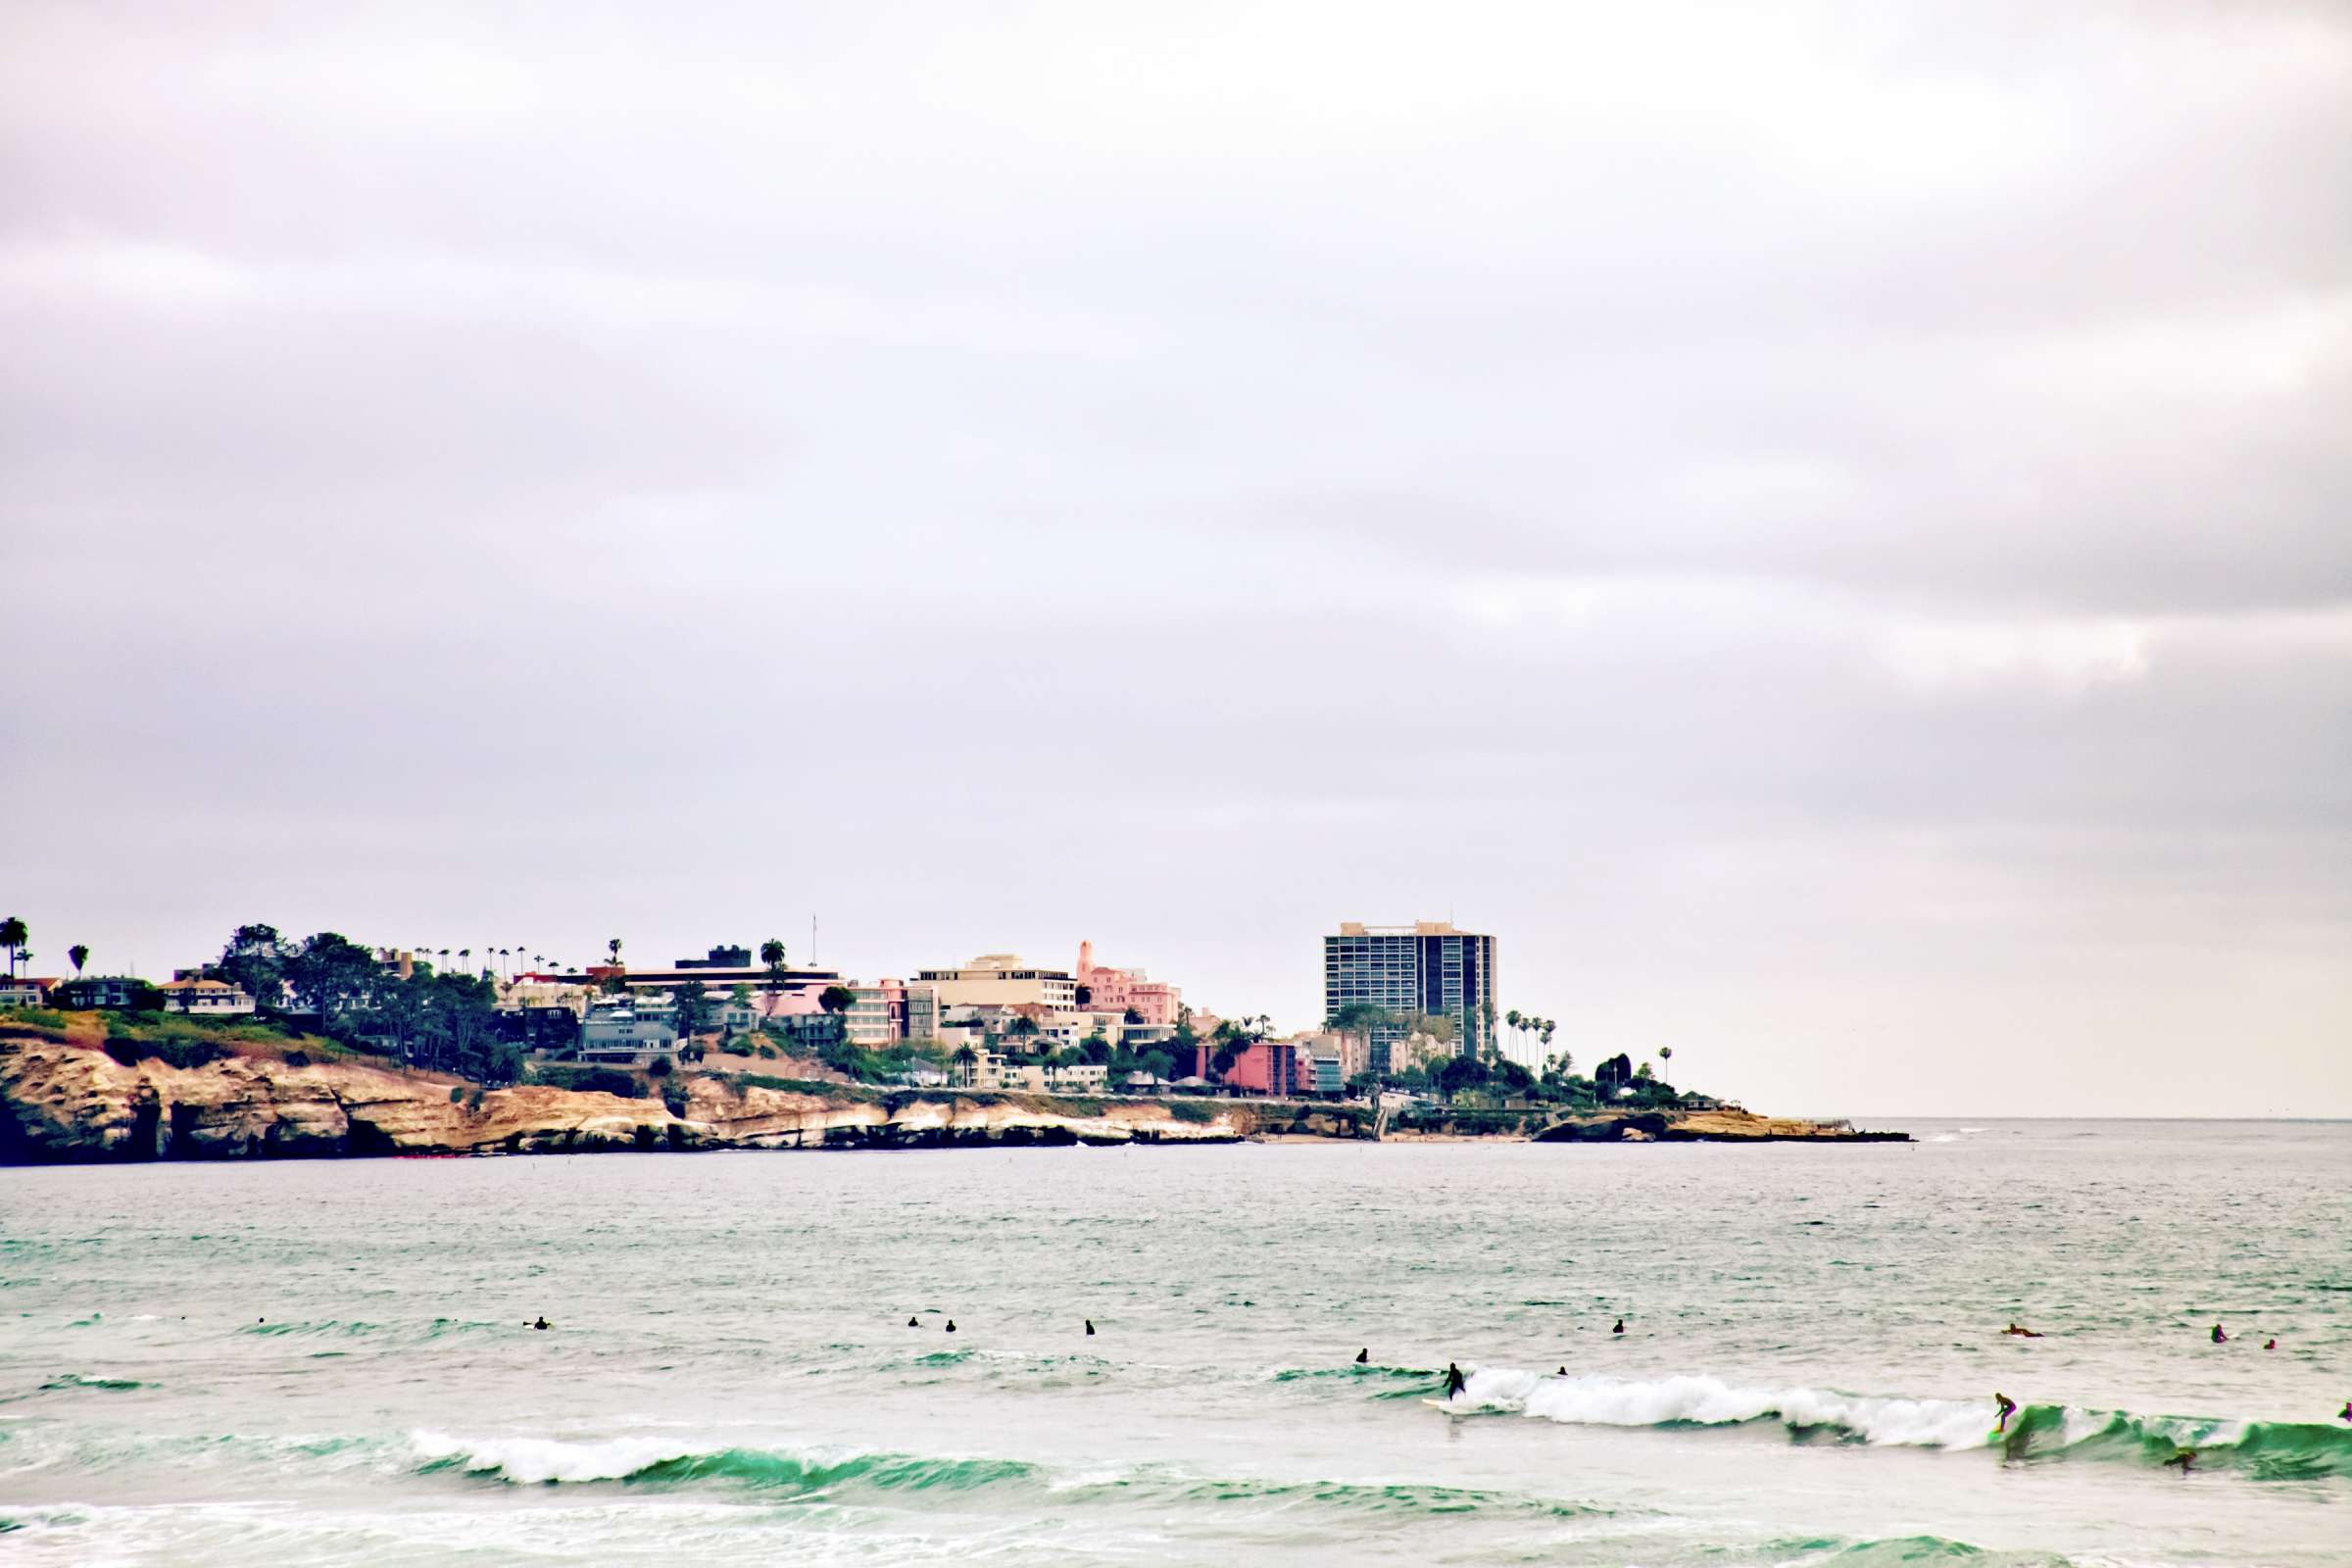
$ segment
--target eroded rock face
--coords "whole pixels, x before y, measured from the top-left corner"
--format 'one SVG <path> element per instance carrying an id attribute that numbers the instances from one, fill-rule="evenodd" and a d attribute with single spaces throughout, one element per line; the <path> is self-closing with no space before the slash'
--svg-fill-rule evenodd
<path id="1" fill-rule="evenodd" d="M 1098 1114 L 1070 1115 L 1049 1101 L 891 1098 L 877 1101 L 742 1087 L 709 1077 L 691 1080 L 683 1115 L 674 1115 L 660 1102 L 528 1085 L 452 1099 L 452 1081 L 335 1062 L 295 1066 L 265 1057 L 234 1057 L 184 1070 L 152 1060 L 125 1067 L 99 1050 L 42 1040 L 0 1038 L 0 1160 L 12 1162 L 536 1152 L 723 1148 L 875 1148 L 971 1145 L 1234 1141 L 1243 1131 L 1228 1117 L 1194 1124 L 1153 1103 L 1111 1104 Z"/>

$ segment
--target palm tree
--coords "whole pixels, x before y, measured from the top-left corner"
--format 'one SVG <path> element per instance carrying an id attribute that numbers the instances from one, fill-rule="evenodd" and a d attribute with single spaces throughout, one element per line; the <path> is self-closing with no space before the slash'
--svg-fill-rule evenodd
<path id="1" fill-rule="evenodd" d="M 439 949 L 438 954 L 440 961 L 440 968 L 442 972 L 446 973 L 448 969 L 448 961 L 451 956 L 451 949 Z"/>
<path id="2" fill-rule="evenodd" d="M 1659 1051 L 1659 1056 L 1669 1070 L 1674 1053 L 1671 1046 L 1660 1046 Z M 1670 1078 L 1670 1071 L 1662 1075 Z"/>
<path id="3" fill-rule="evenodd" d="M 761 944 L 759 954 L 766 971 L 765 984 L 768 999 L 767 1015 L 772 1018 L 775 1014 L 777 999 L 786 977 L 786 948 L 781 940 L 772 937 Z"/>
<path id="4" fill-rule="evenodd" d="M 622 947 L 622 940 L 616 937 L 609 939 L 608 946 L 611 960 L 613 965 L 618 965 Z"/>
<path id="5" fill-rule="evenodd" d="M 73 963 L 77 976 L 81 973 L 90 952 L 86 945 L 76 943 L 68 950 L 68 956 Z"/>
<path id="6" fill-rule="evenodd" d="M 6 948 L 9 954 L 11 977 L 15 977 L 24 955 L 24 949 L 28 940 L 28 927 L 21 917 L 12 915 L 0 921 L 0 948 Z"/>

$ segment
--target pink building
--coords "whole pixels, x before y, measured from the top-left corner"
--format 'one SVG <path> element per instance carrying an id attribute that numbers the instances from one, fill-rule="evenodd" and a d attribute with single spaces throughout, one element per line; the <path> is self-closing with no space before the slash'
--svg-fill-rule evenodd
<path id="1" fill-rule="evenodd" d="M 1259 1040 L 1236 1054 L 1232 1068 L 1221 1079 L 1227 1088 L 1248 1093 L 1283 1097 L 1296 1096 L 1302 1088 L 1297 1048 L 1292 1042 Z M 1199 1065 L 1203 1074 L 1214 1052 L 1213 1045 L 1203 1043 Z"/>
<path id="2" fill-rule="evenodd" d="M 1073 978 L 1076 985 L 1088 991 L 1087 1008 L 1099 1011 L 1136 1011 L 1144 1024 L 1173 1028 L 1180 1017 L 1181 990 L 1171 984 L 1150 981 L 1142 969 L 1124 969 L 1096 965 L 1091 941 L 1083 941 Z"/>

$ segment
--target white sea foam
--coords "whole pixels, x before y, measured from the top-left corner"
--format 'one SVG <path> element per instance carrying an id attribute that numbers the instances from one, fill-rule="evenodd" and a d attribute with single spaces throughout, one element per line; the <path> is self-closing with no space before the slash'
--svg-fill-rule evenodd
<path id="1" fill-rule="evenodd" d="M 1472 1404 L 1568 1424 L 1638 1427 L 1681 1423 L 1721 1426 L 1775 1418 L 1790 1429 L 1834 1428 L 1871 1444 L 1954 1449 L 1985 1446 L 1996 1412 L 1990 1401 L 1859 1396 L 1803 1387 L 1766 1388 L 1740 1387 L 1707 1376 L 1679 1376 L 1646 1382 L 1595 1377 L 1563 1378 L 1508 1368 L 1485 1368 L 1470 1376 L 1465 1396 Z"/>
<path id="2" fill-rule="evenodd" d="M 420 1429 L 411 1435 L 411 1447 L 420 1462 L 456 1461 L 468 1472 L 496 1471 L 514 1483 L 578 1483 L 623 1479 L 658 1463 L 690 1456 L 702 1450 L 690 1440 L 680 1437 L 642 1435 L 583 1441 L 534 1437 L 460 1438 Z"/>

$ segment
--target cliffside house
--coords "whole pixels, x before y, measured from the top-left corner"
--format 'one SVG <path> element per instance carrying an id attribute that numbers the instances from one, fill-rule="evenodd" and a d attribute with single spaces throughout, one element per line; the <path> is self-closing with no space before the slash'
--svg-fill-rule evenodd
<path id="1" fill-rule="evenodd" d="M 229 982 L 198 977 L 178 979 L 159 985 L 155 989 L 162 994 L 165 1010 L 196 1016 L 243 1016 L 256 1012 L 255 998 Z"/>
<path id="2" fill-rule="evenodd" d="M 0 1008 L 28 1007 L 43 1005 L 51 987 L 58 983 L 54 980 L 29 977 L 0 977 Z"/>
<path id="3" fill-rule="evenodd" d="M 581 1061 L 640 1067 L 660 1056 L 674 1052 L 678 1038 L 673 1013 L 666 1009 L 623 1004 L 592 1008 L 582 1021 L 578 1056 Z"/>
<path id="4" fill-rule="evenodd" d="M 160 992 L 153 983 L 134 977 L 79 977 L 60 983 L 50 991 L 54 1005 L 74 1010 L 119 1009 L 150 1009 L 160 1005 Z"/>

